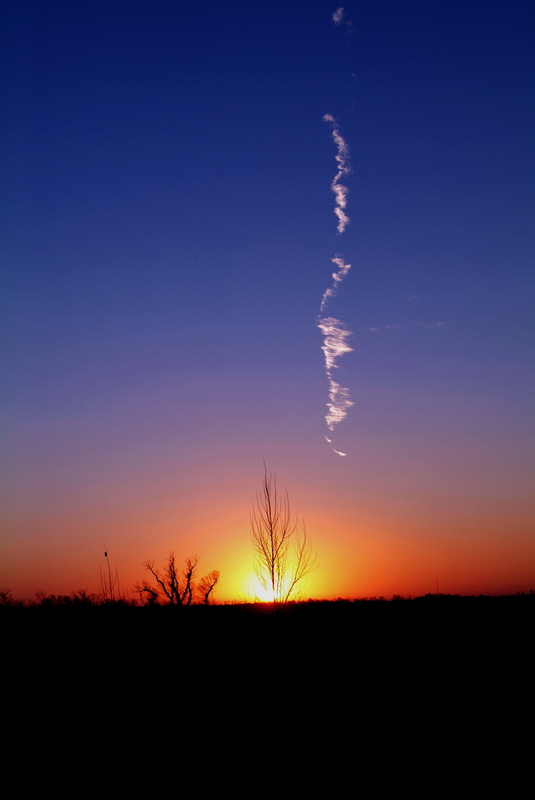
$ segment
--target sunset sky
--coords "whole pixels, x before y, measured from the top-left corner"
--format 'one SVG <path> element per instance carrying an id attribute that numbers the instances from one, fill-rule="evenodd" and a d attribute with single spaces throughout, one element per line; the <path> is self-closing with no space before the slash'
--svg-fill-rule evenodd
<path id="1" fill-rule="evenodd" d="M 157 0 L 86 2 L 7 0 L 3 3 L 2 256 L 2 543 L 0 582 L 18 597 L 98 589 L 105 545 L 125 591 L 145 577 L 144 560 L 162 566 L 170 549 L 181 559 L 198 554 L 200 574 L 220 569 L 219 600 L 246 599 L 253 579 L 249 513 L 266 464 L 304 522 L 319 558 L 306 593 L 314 597 L 356 597 L 452 593 L 510 593 L 535 588 L 535 539 L 533 527 L 533 4 L 526 2 L 424 2 L 367 0 L 340 5 L 325 0 L 180 4 Z M 329 385 L 318 322 L 322 297 L 331 285 L 335 256 L 352 265 L 322 314 L 339 321 L 351 351 L 339 357 L 330 375 L 349 391 L 345 417 L 329 431 L 326 420 Z M 332 127 L 346 144 L 347 227 L 338 234 L 332 183 L 340 164 Z"/>

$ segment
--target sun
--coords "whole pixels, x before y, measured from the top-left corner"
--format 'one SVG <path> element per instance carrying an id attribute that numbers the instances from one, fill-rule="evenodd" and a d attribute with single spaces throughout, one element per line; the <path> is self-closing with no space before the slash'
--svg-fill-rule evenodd
<path id="1" fill-rule="evenodd" d="M 270 587 L 264 586 L 255 574 L 249 576 L 247 584 L 247 596 L 250 602 L 272 603 L 277 602 L 283 602 L 287 595 L 289 587 L 289 578 L 282 582 L 278 592 Z"/>
<path id="2" fill-rule="evenodd" d="M 264 588 L 257 582 L 254 588 L 254 597 L 261 602 L 274 602 L 276 598 L 273 590 Z"/>
<path id="3" fill-rule="evenodd" d="M 276 601 L 276 594 L 273 590 L 262 585 L 256 575 L 251 575 L 247 583 L 247 597 L 249 598 L 249 602 L 254 602 L 271 603 Z"/>

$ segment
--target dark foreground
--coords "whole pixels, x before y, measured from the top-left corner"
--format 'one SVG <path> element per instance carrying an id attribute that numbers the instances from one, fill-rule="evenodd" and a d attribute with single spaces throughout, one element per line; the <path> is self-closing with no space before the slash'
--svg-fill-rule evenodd
<path id="1" fill-rule="evenodd" d="M 458 666 L 468 660 L 507 661 L 520 665 L 530 652 L 534 632 L 535 594 L 504 597 L 429 595 L 411 600 L 311 601 L 273 608 L 270 604 L 175 607 L 171 606 L 139 607 L 120 604 L 39 605 L 27 607 L 0 607 L 0 622 L 5 642 L 11 642 L 11 655 L 31 660 L 35 668 L 53 661 L 67 669 L 95 660 L 111 668 L 120 663 L 138 664 L 142 670 L 172 665 L 178 671 L 207 669 L 217 672 L 233 662 L 238 667 L 252 658 L 290 662 L 312 671 L 322 662 L 338 666 L 339 670 L 371 668 L 399 670 L 409 663 L 421 670 L 442 670 L 447 662 Z"/>
<path id="2" fill-rule="evenodd" d="M 147 753 L 164 755 L 164 766 L 191 767 L 185 754 L 200 750 L 206 760 L 197 778 L 202 782 L 207 775 L 232 783 L 247 764 L 254 765 L 272 748 L 284 764 L 301 754 L 310 786 L 315 787 L 317 768 L 328 767 L 329 798 L 353 794 L 337 783 L 341 760 L 352 774 L 370 767 L 378 787 L 388 774 L 395 784 L 414 781 L 431 763 L 442 784 L 455 765 L 474 764 L 473 747 L 485 748 L 487 773 L 496 757 L 489 754 L 513 736 L 515 757 L 526 759 L 526 742 L 520 733 L 520 720 L 531 720 L 535 595 L 506 597 L 466 597 L 428 596 L 412 600 L 302 603 L 276 610 L 268 606 L 131 607 L 126 605 L 1 607 L 5 696 L 15 698 L 16 719 L 4 725 L 22 741 L 35 739 L 58 754 L 76 751 L 81 759 L 95 748 L 107 759 L 117 759 L 117 741 L 130 755 L 123 771 L 137 780 L 146 768 Z M 470 797 L 480 797 L 475 782 Z M 219 752 L 217 769 L 211 760 Z"/>

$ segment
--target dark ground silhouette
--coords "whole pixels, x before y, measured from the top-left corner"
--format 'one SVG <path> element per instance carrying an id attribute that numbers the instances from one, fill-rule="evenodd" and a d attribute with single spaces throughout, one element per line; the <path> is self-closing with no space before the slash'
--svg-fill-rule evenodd
<path id="1" fill-rule="evenodd" d="M 532 691 L 532 651 L 535 594 L 506 597 L 427 596 L 411 600 L 306 602 L 274 610 L 270 605 L 154 606 L 79 603 L 0 607 L 0 623 L 4 648 L 4 687 L 24 704 L 25 716 L 15 719 L 15 730 L 29 724 L 30 734 L 59 748 L 112 747 L 115 740 L 132 741 L 141 753 L 174 752 L 180 741 L 205 753 L 226 755 L 228 769 L 239 755 L 253 756 L 264 741 L 293 754 L 296 744 L 306 749 L 307 762 L 335 766 L 341 758 L 351 771 L 380 756 L 382 765 L 373 778 L 381 784 L 385 769 L 397 781 L 397 768 L 422 774 L 422 764 L 440 775 L 465 759 L 473 760 L 473 742 L 499 742 L 505 731 L 518 732 L 519 717 L 530 719 L 529 696 Z M 337 781 L 338 766 L 328 781 Z"/>
<path id="2" fill-rule="evenodd" d="M 211 667 L 216 670 L 224 654 L 237 658 L 253 649 L 270 653 L 283 650 L 300 660 L 340 660 L 344 652 L 351 663 L 363 665 L 379 662 L 388 669 L 399 670 L 408 659 L 424 670 L 443 669 L 446 662 L 456 659 L 466 661 L 467 657 L 514 660 L 519 664 L 529 655 L 535 618 L 535 593 L 509 596 L 472 596 L 428 595 L 414 599 L 309 601 L 274 608 L 271 604 L 233 604 L 181 607 L 162 605 L 141 607 L 123 602 L 94 604 L 89 598 L 44 598 L 39 605 L 0 605 L 0 620 L 5 640 L 16 639 L 20 655 L 25 650 L 59 659 L 64 654 L 101 658 L 109 663 L 127 653 L 135 660 L 138 650 L 145 651 L 147 665 L 162 651 L 171 657 L 175 650 L 183 652 L 178 664 L 194 663 L 194 648 L 212 648 Z"/>

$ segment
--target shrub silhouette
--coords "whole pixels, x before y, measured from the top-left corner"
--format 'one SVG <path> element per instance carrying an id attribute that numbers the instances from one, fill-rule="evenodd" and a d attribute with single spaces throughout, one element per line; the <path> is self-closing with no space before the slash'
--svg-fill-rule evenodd
<path id="1" fill-rule="evenodd" d="M 162 573 L 154 567 L 154 561 L 148 561 L 144 563 L 145 568 L 150 572 L 156 582 L 157 587 L 152 586 L 148 581 L 136 584 L 136 592 L 138 592 L 143 603 L 151 605 L 159 603 L 162 599 L 164 604 L 182 606 L 188 606 L 194 603 L 202 603 L 208 605 L 211 601 L 220 573 L 216 570 L 203 577 L 197 585 L 195 581 L 195 573 L 199 560 L 197 556 L 185 558 L 185 567 L 180 575 L 178 571 L 175 554 L 172 550 Z"/>

